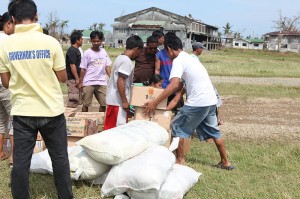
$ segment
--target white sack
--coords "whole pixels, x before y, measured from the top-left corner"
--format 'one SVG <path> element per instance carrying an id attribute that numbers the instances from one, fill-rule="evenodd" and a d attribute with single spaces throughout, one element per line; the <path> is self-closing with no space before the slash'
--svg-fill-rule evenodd
<path id="1" fill-rule="evenodd" d="M 153 146 L 142 153 L 130 159 L 112 167 L 101 189 L 101 195 L 102 197 L 118 195 L 125 192 L 129 193 L 130 190 L 145 192 L 149 191 L 154 192 L 154 194 L 158 196 L 158 192 L 161 186 L 172 167 L 175 163 L 175 157 L 173 153 L 169 151 L 166 147 L 160 146 Z"/>
<path id="2" fill-rule="evenodd" d="M 45 174 L 48 173 L 52 174 L 53 173 L 52 164 L 50 157 L 48 153 L 48 151 L 47 149 L 43 151 L 38 153 L 33 154 L 32 156 L 30 168 L 30 171 L 36 173 L 41 173 Z"/>
<path id="3" fill-rule="evenodd" d="M 189 167 L 177 164 L 175 164 L 166 179 L 161 188 L 159 192 L 159 199 L 182 199 L 184 196 L 198 181 L 199 176 L 203 174 L 197 172 L 193 169 Z"/>
<path id="4" fill-rule="evenodd" d="M 154 122 L 141 120 L 135 120 L 124 125 L 113 128 L 94 135 L 88 136 L 80 140 L 78 143 L 80 145 L 84 148 L 85 152 L 89 154 L 96 161 L 111 165 L 114 165 L 119 163 L 139 154 L 148 148 L 153 145 L 163 145 L 167 142 L 168 138 L 168 134 L 166 130 Z"/>
<path id="5" fill-rule="evenodd" d="M 84 151 L 82 147 L 76 145 L 73 151 L 69 153 L 69 157 L 71 174 L 71 178 L 76 180 L 80 179 L 84 179 L 88 180 L 90 179 L 94 179 L 102 175 L 107 171 L 109 170 L 111 166 L 98 162 L 94 160 Z"/>

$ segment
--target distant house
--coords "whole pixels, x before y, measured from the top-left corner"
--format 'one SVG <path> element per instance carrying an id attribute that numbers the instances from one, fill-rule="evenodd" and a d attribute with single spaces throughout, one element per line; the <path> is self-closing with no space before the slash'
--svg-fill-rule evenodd
<path id="1" fill-rule="evenodd" d="M 245 38 L 247 39 L 241 38 L 235 38 L 234 40 L 233 38 L 233 43 L 232 47 L 234 48 L 249 49 L 263 50 L 264 49 L 264 45 L 265 43 L 264 39 L 255 39 Z"/>
<path id="2" fill-rule="evenodd" d="M 104 30 L 100 30 L 103 32 L 104 36 L 103 44 L 108 45 L 112 44 L 113 39 L 112 41 L 113 36 L 112 38 L 112 33 L 110 31 Z M 90 39 L 90 35 L 93 30 L 83 30 L 82 32 L 83 44 L 87 44 L 91 43 Z"/>
<path id="3" fill-rule="evenodd" d="M 114 46 L 117 47 L 124 46 L 128 37 L 132 35 L 139 35 L 143 40 L 145 42 L 148 36 L 152 35 L 152 31 L 160 29 L 165 33 L 169 32 L 173 32 L 181 39 L 183 43 L 183 47 L 187 49 L 191 49 L 192 43 L 195 42 L 202 42 L 209 49 L 214 49 L 221 45 L 221 39 L 218 35 L 218 28 L 214 26 L 201 22 L 203 21 L 196 20 L 191 17 L 183 16 L 160 9 L 158 8 L 153 7 L 146 9 L 142 10 L 126 15 L 119 17 L 114 19 L 115 23 L 111 25 L 113 28 L 113 38 Z"/>
<path id="4" fill-rule="evenodd" d="M 294 52 L 299 53 L 300 51 L 300 31 L 276 31 L 278 32 L 273 32 L 267 33 L 264 35 L 266 39 L 268 42 L 268 50 L 270 50 L 282 52 Z"/>

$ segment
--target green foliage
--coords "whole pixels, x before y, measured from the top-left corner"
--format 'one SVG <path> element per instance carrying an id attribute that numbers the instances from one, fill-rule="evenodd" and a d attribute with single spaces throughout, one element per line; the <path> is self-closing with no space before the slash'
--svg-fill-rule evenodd
<path id="1" fill-rule="evenodd" d="M 256 50 L 227 49 L 223 50 L 212 51 L 211 53 L 205 53 L 199 57 L 201 61 L 208 71 L 210 76 L 230 76 L 253 77 L 293 77 L 300 78 L 300 58 L 299 54 L 291 53 L 281 53 L 268 51 Z"/>

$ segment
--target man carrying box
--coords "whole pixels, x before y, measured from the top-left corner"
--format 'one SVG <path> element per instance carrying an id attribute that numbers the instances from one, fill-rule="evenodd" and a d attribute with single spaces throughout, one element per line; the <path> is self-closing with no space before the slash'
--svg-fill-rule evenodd
<path id="1" fill-rule="evenodd" d="M 134 66 L 132 62 L 137 56 L 143 47 L 143 42 L 141 38 L 137 35 L 133 35 L 127 39 L 126 44 L 126 50 L 120 55 L 116 59 L 114 63 L 113 71 L 111 75 L 108 87 L 106 98 L 107 105 L 106 116 L 104 124 L 104 130 L 106 130 L 121 125 L 125 124 L 127 122 L 129 107 L 129 101 L 131 90 L 131 86 L 133 82 L 133 72 Z"/>
<path id="2" fill-rule="evenodd" d="M 181 78 L 185 80 L 187 95 L 187 101 L 175 117 L 171 125 L 172 131 L 172 136 L 180 138 L 179 145 L 177 151 L 177 163 L 181 164 L 185 163 L 184 155 L 183 138 L 189 138 L 196 128 L 198 137 L 202 136 L 205 138 L 213 138 L 219 152 L 221 159 L 217 166 L 222 169 L 231 170 L 235 168 L 231 164 L 227 158 L 224 142 L 221 136 L 217 123 L 217 118 L 215 112 L 215 104 L 218 102 L 211 82 L 207 72 L 203 65 L 197 60 L 182 50 L 182 41 L 176 36 L 167 38 L 164 45 L 168 55 L 173 60 L 173 64 L 170 76 L 170 83 L 166 88 L 163 93 L 153 100 L 146 103 L 145 113 L 149 113 L 155 109 L 158 104 L 169 96 L 182 88 Z"/>

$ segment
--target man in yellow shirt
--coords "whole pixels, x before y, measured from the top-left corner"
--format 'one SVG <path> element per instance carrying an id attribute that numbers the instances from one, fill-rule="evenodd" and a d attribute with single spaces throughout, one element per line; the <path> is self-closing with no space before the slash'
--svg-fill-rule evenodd
<path id="1" fill-rule="evenodd" d="M 64 56 L 61 48 L 57 40 L 47 35 L 43 34 L 41 26 L 37 23 L 37 7 L 33 0 L 12 0 L 8 7 L 9 13 L 16 25 L 14 34 L 4 40 L 0 48 L 0 71 L 3 86 L 10 89 L 11 93 L 11 101 L 12 107 L 11 114 L 13 118 L 14 139 L 15 145 L 13 159 L 13 167 L 11 177 L 11 189 L 13 198 L 30 198 L 29 193 L 29 171 L 31 159 L 38 131 L 40 132 L 47 146 L 52 162 L 55 185 L 58 193 L 58 198 L 69 199 L 73 198 L 70 176 L 70 170 L 67 149 L 67 142 L 66 121 L 64 115 L 64 104 L 63 97 L 59 82 L 65 82 L 67 79 Z"/>

